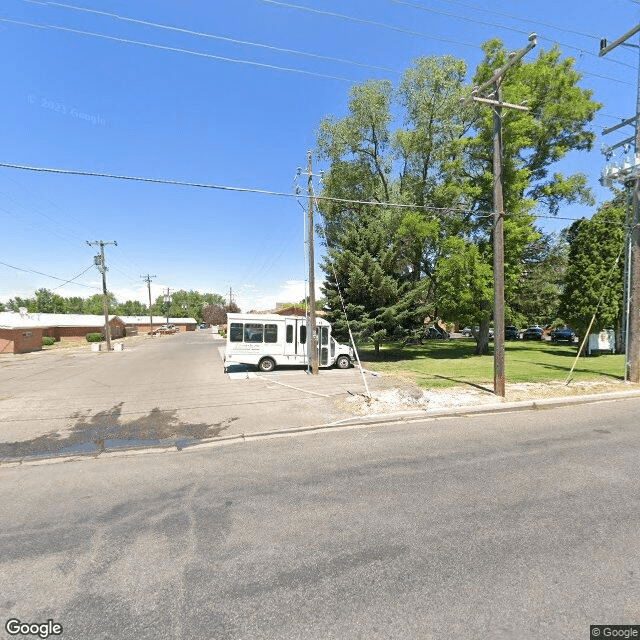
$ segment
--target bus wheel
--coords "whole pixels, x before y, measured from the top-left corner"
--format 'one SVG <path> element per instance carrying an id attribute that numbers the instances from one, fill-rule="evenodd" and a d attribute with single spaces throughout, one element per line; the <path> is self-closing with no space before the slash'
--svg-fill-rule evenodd
<path id="1" fill-rule="evenodd" d="M 259 361 L 258 367 L 260 371 L 265 372 L 272 372 L 275 368 L 275 362 L 272 358 L 266 357 Z"/>
<path id="2" fill-rule="evenodd" d="M 336 364 L 337 368 L 342 369 L 346 369 L 350 367 L 350 360 L 348 356 L 344 355 L 340 355 L 336 360 Z"/>

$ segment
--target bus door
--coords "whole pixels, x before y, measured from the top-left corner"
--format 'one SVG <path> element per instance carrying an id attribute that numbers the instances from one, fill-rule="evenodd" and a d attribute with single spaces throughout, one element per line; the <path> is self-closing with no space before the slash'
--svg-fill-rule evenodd
<path id="1" fill-rule="evenodd" d="M 298 319 L 286 319 L 285 324 L 285 332 L 283 353 L 287 356 L 294 356 L 299 354 L 298 333 Z"/>
<path id="2" fill-rule="evenodd" d="M 317 328 L 319 337 L 318 344 L 318 348 L 319 366 L 328 366 L 329 348 L 329 327 L 325 326 L 318 326 Z"/>

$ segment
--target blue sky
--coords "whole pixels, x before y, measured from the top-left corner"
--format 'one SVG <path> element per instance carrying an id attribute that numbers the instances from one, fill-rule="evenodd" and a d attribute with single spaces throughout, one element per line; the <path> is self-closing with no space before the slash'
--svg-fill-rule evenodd
<path id="1" fill-rule="evenodd" d="M 292 193 L 297 167 L 304 167 L 320 121 L 327 114 L 345 115 L 350 87 L 369 78 L 388 78 L 395 82 L 417 56 L 450 54 L 465 59 L 471 72 L 481 58 L 480 43 L 498 36 L 513 50 L 524 47 L 530 31 L 539 33 L 539 47 L 549 48 L 555 41 L 585 75 L 581 83 L 604 105 L 593 125 L 600 138 L 592 153 L 573 154 L 562 167 L 566 171 L 583 170 L 590 178 L 599 203 L 611 195 L 596 183 L 605 162 L 599 148 L 633 134 L 630 126 L 602 139 L 600 131 L 633 114 L 636 101 L 638 49 L 619 47 L 603 59 L 597 57 L 600 37 L 612 40 L 631 29 L 640 19 L 640 4 L 632 0 L 495 1 L 463 0 L 295 0 L 290 3 L 261 0 L 73 0 L 57 3 L 3 0 L 0 9 L 1 131 L 0 162 L 233 186 Z M 96 252 L 85 240 L 117 240 L 118 247 L 107 246 L 108 284 L 119 300 L 148 298 L 141 274 L 154 274 L 153 299 L 166 287 L 226 294 L 231 287 L 242 310 L 271 308 L 277 302 L 302 299 L 306 274 L 303 240 L 303 210 L 295 199 L 248 193 L 47 174 L 0 168 L 1 263 L 68 279 L 90 267 Z M 61 281 L 0 265 L 0 300 L 30 295 L 39 287 L 56 288 Z M 91 295 L 101 288 L 99 272 L 93 267 L 75 281 L 56 290 L 61 295 Z M 103 12 L 206 34 L 200 36 L 94 13 Z M 591 209 L 570 206 L 560 214 L 569 217 L 591 216 Z M 568 221 L 539 220 L 545 230 L 561 229 Z M 15 22 L 58 27 L 39 28 Z"/>

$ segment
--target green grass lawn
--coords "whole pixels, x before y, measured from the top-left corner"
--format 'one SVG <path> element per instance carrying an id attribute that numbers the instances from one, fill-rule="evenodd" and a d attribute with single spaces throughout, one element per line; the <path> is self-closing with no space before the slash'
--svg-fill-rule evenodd
<path id="1" fill-rule="evenodd" d="M 486 356 L 474 356 L 475 340 L 470 337 L 445 341 L 433 340 L 423 345 L 401 347 L 400 343 L 389 343 L 382 345 L 379 359 L 375 358 L 373 346 L 358 347 L 360 358 L 370 369 L 393 373 L 412 378 L 419 384 L 425 386 L 453 386 L 461 383 L 493 386 L 493 354 Z M 519 341 L 507 341 L 506 345 L 505 366 L 507 383 L 564 381 L 569 373 L 577 353 L 577 345 L 558 344 L 549 342 Z M 572 374 L 572 380 L 606 380 L 616 381 L 624 379 L 624 354 L 581 357 Z"/>

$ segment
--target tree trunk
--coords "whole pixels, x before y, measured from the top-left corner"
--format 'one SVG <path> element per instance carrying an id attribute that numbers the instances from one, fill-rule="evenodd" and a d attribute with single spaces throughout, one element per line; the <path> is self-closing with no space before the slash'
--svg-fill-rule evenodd
<path id="1" fill-rule="evenodd" d="M 476 344 L 475 355 L 489 355 L 489 320 L 485 318 L 480 324 L 478 333 L 474 336 L 476 339 Z"/>
<path id="2" fill-rule="evenodd" d="M 374 340 L 374 354 L 377 360 L 378 358 L 379 360 L 380 350 L 380 341 L 378 340 Z"/>

